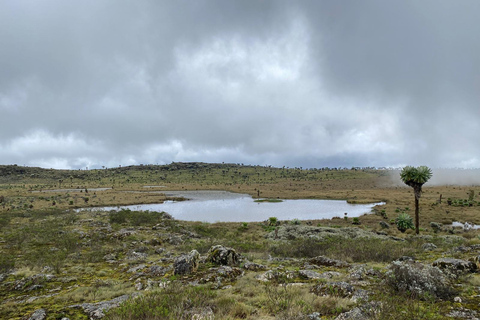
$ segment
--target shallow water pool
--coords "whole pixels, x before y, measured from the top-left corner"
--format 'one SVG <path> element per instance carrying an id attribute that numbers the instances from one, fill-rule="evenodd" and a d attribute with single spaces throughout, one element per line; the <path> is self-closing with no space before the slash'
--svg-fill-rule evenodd
<path id="1" fill-rule="evenodd" d="M 328 219 L 335 217 L 344 217 L 345 211 L 348 217 L 358 217 L 371 211 L 373 207 L 384 203 L 362 204 L 349 204 L 343 200 L 283 200 L 279 202 L 255 202 L 251 195 L 234 193 L 223 191 L 163 191 L 167 196 L 182 197 L 190 199 L 186 201 L 169 201 L 159 204 L 148 204 L 112 207 L 95 208 L 95 210 L 119 210 L 123 208 L 133 210 L 165 211 L 179 220 L 213 222 L 248 222 L 263 221 L 271 217 L 276 217 L 280 220 L 288 220 L 297 219 L 301 220 Z"/>

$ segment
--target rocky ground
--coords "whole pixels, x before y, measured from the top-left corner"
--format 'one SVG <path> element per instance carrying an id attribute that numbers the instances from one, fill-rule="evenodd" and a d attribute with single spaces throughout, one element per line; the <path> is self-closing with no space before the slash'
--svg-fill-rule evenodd
<path id="1" fill-rule="evenodd" d="M 247 226 L 240 224 L 209 225 L 178 222 L 165 215 L 153 225 L 131 226 L 109 222 L 107 214 L 85 213 L 91 216 L 55 230 L 59 235 L 74 234 L 78 246 L 66 253 L 64 261 L 41 261 L 35 266 L 17 256 L 16 266 L 8 270 L 4 267 L 0 276 L 1 318 L 19 319 L 123 319 L 116 310 L 122 310 L 121 303 L 127 301 L 132 305 L 141 298 L 150 299 L 156 294 L 169 294 L 173 287 L 198 287 L 214 292 L 214 296 L 200 305 L 193 303 L 178 305 L 180 311 L 170 311 L 171 319 L 391 319 L 443 319 L 478 319 L 480 278 L 477 271 L 480 242 L 477 235 L 457 229 L 456 233 L 398 237 L 354 227 L 335 228 L 285 222 L 273 228 L 266 223 Z M 331 246 L 342 243 L 352 247 L 360 256 L 349 256 L 348 250 Z M 365 248 L 369 243 L 389 247 L 390 253 L 378 253 L 378 247 Z M 44 244 L 51 253 L 65 250 L 55 244 Z M 3 251 L 14 244 L 7 234 L 3 240 Z M 38 246 L 39 242 L 25 239 L 21 246 Z M 226 246 L 225 243 L 236 244 L 241 248 Z M 246 243 L 251 246 L 249 250 L 240 247 Z M 403 305 L 395 305 L 396 300 L 401 301 Z M 102 255 L 93 259 L 90 254 Z M 169 319 L 160 315 L 155 319 Z M 260 250 L 255 245 L 266 246 Z"/>

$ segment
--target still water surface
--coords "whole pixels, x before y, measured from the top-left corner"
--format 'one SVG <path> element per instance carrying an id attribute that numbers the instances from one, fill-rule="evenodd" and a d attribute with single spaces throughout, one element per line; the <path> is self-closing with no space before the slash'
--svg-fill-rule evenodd
<path id="1" fill-rule="evenodd" d="M 267 202 L 256 203 L 250 195 L 233 193 L 224 191 L 161 191 L 168 196 L 184 197 L 190 200 L 176 202 L 170 201 L 160 204 L 148 204 L 114 207 L 108 207 L 96 208 L 103 210 L 118 210 L 123 208 L 133 210 L 165 211 L 172 215 L 175 219 L 191 221 L 218 222 L 248 222 L 263 221 L 271 217 L 276 217 L 280 220 L 288 220 L 297 219 L 301 220 L 320 219 L 336 217 L 343 217 L 346 211 L 349 217 L 358 217 L 371 211 L 372 207 L 381 203 L 361 205 L 357 204 L 349 204 L 344 200 L 285 200 L 273 203 Z"/>

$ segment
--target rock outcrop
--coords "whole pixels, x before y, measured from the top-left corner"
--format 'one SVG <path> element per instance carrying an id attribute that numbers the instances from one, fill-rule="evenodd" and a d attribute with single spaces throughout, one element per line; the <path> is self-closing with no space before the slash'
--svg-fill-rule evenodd
<path id="1" fill-rule="evenodd" d="M 234 249 L 220 245 L 216 245 L 211 247 L 207 254 L 207 261 L 219 265 L 237 266 L 239 263 L 240 257 Z"/>
<path id="2" fill-rule="evenodd" d="M 477 266 L 474 262 L 451 258 L 441 258 L 433 262 L 433 266 L 439 267 L 441 269 L 446 269 L 452 272 L 457 273 L 472 273 L 477 271 Z"/>
<path id="3" fill-rule="evenodd" d="M 198 268 L 198 266 L 200 258 L 200 254 L 196 250 L 192 250 L 190 253 L 182 255 L 176 258 L 174 262 L 174 274 L 177 275 L 182 275 L 194 273 Z"/>

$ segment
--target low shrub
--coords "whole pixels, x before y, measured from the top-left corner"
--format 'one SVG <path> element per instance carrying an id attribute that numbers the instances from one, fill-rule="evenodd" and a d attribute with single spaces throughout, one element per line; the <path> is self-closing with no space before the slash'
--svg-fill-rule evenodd
<path id="1" fill-rule="evenodd" d="M 386 283 L 394 290 L 412 297 L 425 300 L 432 298 L 437 299 L 448 299 L 454 296 L 455 292 L 452 287 L 450 279 L 438 268 L 416 262 L 407 262 L 395 261 L 389 266 L 389 270 L 386 274 Z"/>
<path id="2" fill-rule="evenodd" d="M 289 241 L 287 246 L 285 243 L 275 243 L 270 246 L 269 251 L 272 255 L 285 257 L 308 258 L 324 255 L 331 258 L 345 260 L 353 262 L 389 262 L 402 256 L 415 253 L 415 248 L 411 247 L 406 247 L 404 243 L 400 243 L 392 240 L 373 239 L 369 238 L 359 239 L 348 239 L 337 237 L 333 237 L 326 240 L 319 240 L 310 238 L 300 239 Z"/>
<path id="3" fill-rule="evenodd" d="M 122 304 L 118 308 L 112 309 L 107 313 L 104 319 L 109 320 L 120 320 L 124 319 L 133 320 L 144 320 L 163 319 L 167 320 L 186 319 L 193 319 L 192 313 L 196 310 L 204 310 L 208 308 L 212 309 L 214 306 L 214 299 L 218 294 L 214 291 L 202 286 L 194 287 L 184 287 L 176 283 L 168 285 L 165 289 L 133 299 L 129 300 Z"/>
<path id="4" fill-rule="evenodd" d="M 122 209 L 119 211 L 110 211 L 109 216 L 110 223 L 127 224 L 135 226 L 148 225 L 156 224 L 163 220 L 164 216 L 164 212 L 146 211 L 132 211 L 128 209 Z"/>

